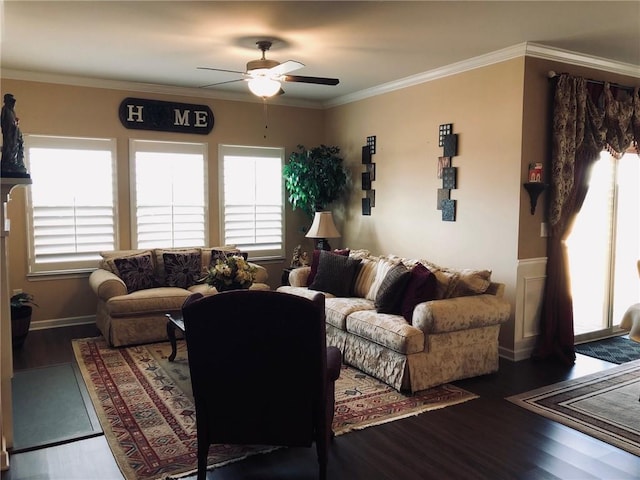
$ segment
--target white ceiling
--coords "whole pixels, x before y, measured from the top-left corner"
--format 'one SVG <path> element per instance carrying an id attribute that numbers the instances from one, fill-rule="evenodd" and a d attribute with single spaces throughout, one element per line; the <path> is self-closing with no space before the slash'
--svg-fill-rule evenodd
<path id="1" fill-rule="evenodd" d="M 5 77 L 40 78 L 45 75 L 196 88 L 206 84 L 236 79 L 238 75 L 196 69 L 205 66 L 244 71 L 247 61 L 259 58 L 260 54 L 254 42 L 260 39 L 277 39 L 267 57 L 281 62 L 291 59 L 304 63 L 307 67 L 292 73 L 307 76 L 337 77 L 341 80 L 337 87 L 285 82 L 286 98 L 325 103 L 391 82 L 438 69 L 528 42 L 610 60 L 636 68 L 640 78 L 640 1 L 445 1 L 441 2 L 421 1 L 324 1 L 279 2 L 213 1 L 34 1 L 0 0 L 3 5 L 1 65 Z M 245 81 L 215 86 L 215 94 L 246 92 Z M 212 95 L 202 88 L 203 96 Z"/>

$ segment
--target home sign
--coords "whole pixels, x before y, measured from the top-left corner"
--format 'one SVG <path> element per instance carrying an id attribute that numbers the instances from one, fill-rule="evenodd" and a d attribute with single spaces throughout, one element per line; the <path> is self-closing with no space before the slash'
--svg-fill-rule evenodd
<path id="1" fill-rule="evenodd" d="M 134 98 L 128 97 L 121 102 L 119 109 L 119 117 L 123 126 L 128 129 L 135 129 L 198 134 L 206 135 L 212 131 L 214 124 L 214 116 L 210 106 Z"/>

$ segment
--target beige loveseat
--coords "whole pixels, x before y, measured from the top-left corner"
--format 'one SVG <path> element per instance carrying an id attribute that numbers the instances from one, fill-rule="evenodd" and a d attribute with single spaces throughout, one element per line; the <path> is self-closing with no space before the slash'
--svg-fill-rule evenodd
<path id="1" fill-rule="evenodd" d="M 367 250 L 351 251 L 347 258 L 360 261 L 353 276 L 349 295 L 338 296 L 325 292 L 326 300 L 327 344 L 338 347 L 342 352 L 344 362 L 381 380 L 399 390 L 417 391 L 456 380 L 494 372 L 498 370 L 498 337 L 500 325 L 508 320 L 510 313 L 510 304 L 502 298 L 504 285 L 490 281 L 491 271 L 453 270 L 436 266 L 425 260 L 407 259 L 394 256 L 372 256 Z M 396 270 L 407 269 L 413 272 L 419 262 L 420 268 L 435 279 L 433 295 L 435 299 L 415 304 L 404 313 L 410 322 L 401 313 L 379 313 L 375 307 L 386 277 L 394 266 L 401 264 Z M 311 267 L 302 267 L 291 271 L 289 278 L 290 286 L 278 287 L 279 291 L 309 297 L 317 293 L 306 286 Z M 345 273 L 338 268 L 330 274 L 344 281 L 352 272 Z M 316 277 L 320 274 L 321 262 Z M 405 299 L 399 298 L 403 306 Z M 410 289 L 408 282 L 404 288 Z"/>
<path id="2" fill-rule="evenodd" d="M 167 322 L 166 313 L 178 314 L 184 301 L 190 295 L 197 292 L 208 295 L 217 293 L 216 289 L 205 284 L 196 284 L 197 280 L 202 278 L 211 260 L 213 251 L 214 257 L 222 252 L 233 253 L 238 251 L 231 246 L 223 247 L 181 248 L 117 251 L 101 252 L 102 260 L 99 268 L 91 273 L 89 280 L 91 286 L 97 297 L 96 324 L 111 347 L 155 342 L 167 339 L 166 326 Z M 268 275 L 264 267 L 252 263 L 257 268 L 253 289 L 269 290 L 267 283 Z M 165 259 L 170 261 L 170 265 L 165 265 Z"/>

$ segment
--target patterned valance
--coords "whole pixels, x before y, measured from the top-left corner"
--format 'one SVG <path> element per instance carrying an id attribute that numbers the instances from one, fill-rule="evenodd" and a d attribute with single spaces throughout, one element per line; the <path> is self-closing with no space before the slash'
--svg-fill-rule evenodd
<path id="1" fill-rule="evenodd" d="M 606 149 L 618 158 L 627 150 L 633 142 L 636 146 L 640 135 L 640 93 L 637 87 L 633 89 L 614 86 L 607 82 L 599 85 L 583 78 L 563 74 L 558 77 L 554 95 L 551 172 L 551 192 L 549 222 L 553 228 L 560 222 L 564 205 L 571 196 L 575 194 L 576 168 L 587 170 L 602 150 Z"/>

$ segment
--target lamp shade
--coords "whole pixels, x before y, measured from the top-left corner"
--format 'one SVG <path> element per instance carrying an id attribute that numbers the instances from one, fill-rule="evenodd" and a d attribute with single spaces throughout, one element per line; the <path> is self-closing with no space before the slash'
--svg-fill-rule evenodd
<path id="1" fill-rule="evenodd" d="M 270 97 L 274 95 L 280 91 L 281 86 L 280 82 L 264 76 L 256 76 L 248 81 L 248 86 L 251 92 L 256 95 L 262 97 Z"/>
<path id="2" fill-rule="evenodd" d="M 330 212 L 316 212 L 314 218 L 312 225 L 306 235 L 307 238 L 338 238 L 342 236 L 338 231 L 333 220 L 332 213 Z"/>

